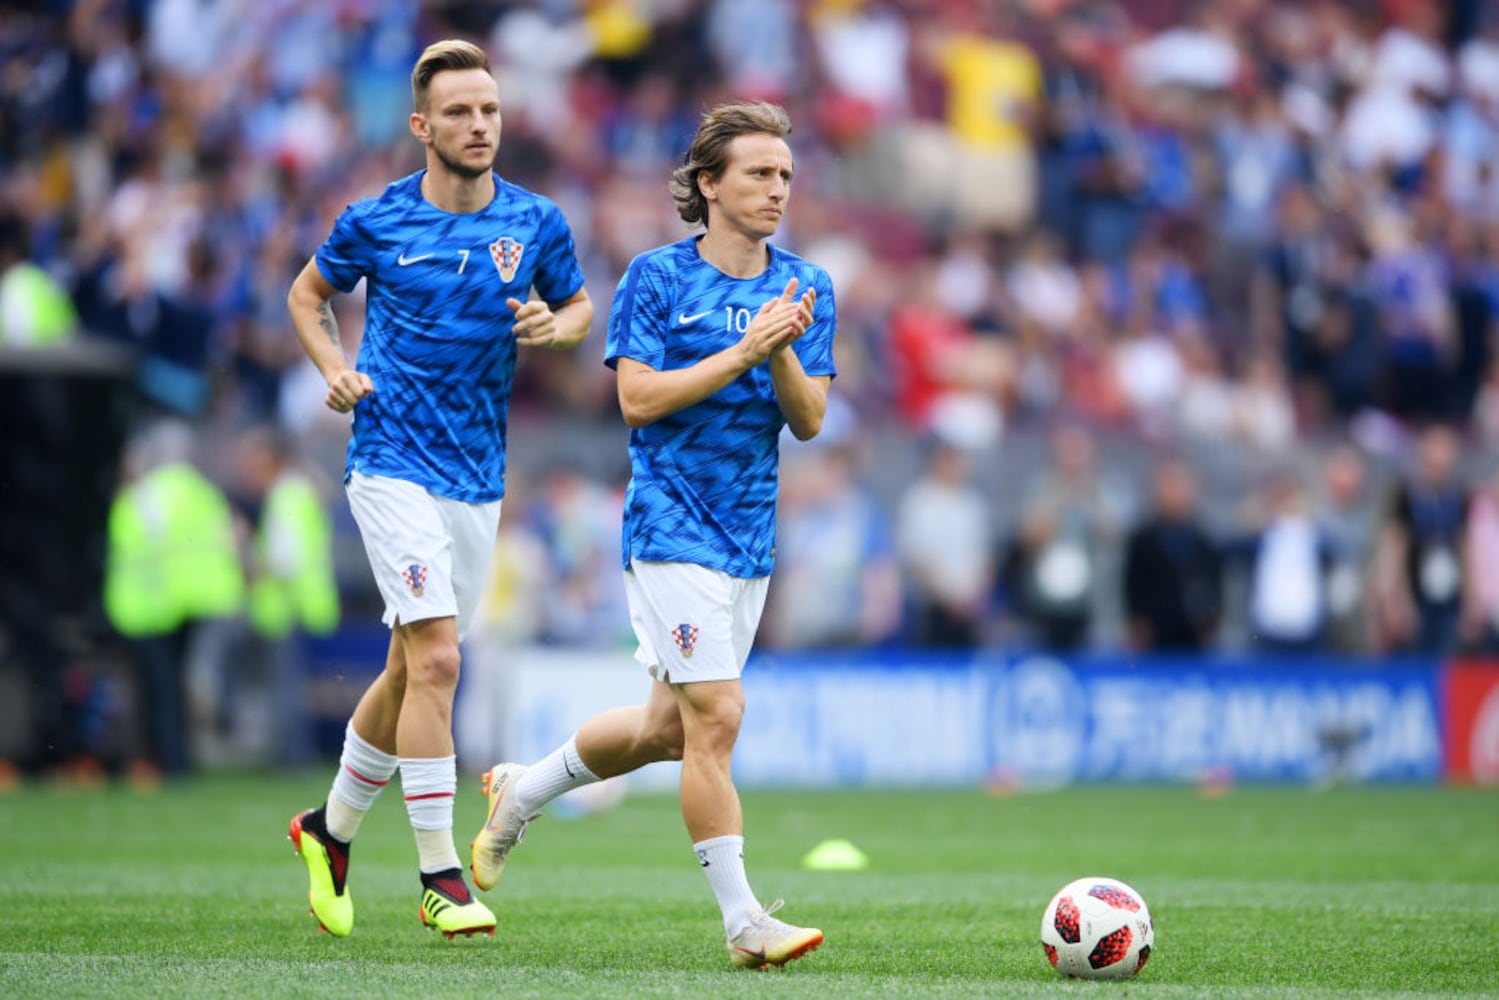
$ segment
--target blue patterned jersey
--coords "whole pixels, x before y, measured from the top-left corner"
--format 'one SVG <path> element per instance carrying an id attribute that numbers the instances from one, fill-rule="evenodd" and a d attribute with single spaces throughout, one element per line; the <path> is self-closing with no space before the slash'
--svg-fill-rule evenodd
<path id="1" fill-rule="evenodd" d="M 570 230 L 559 208 L 552 201 L 495 177 L 496 196 L 485 209 L 465 214 L 446 213 L 422 198 L 422 171 L 391 183 L 379 197 L 358 201 L 344 211 L 314 258 L 322 274 L 336 288 L 347 293 L 363 277 L 367 282 L 366 324 L 355 367 L 370 377 L 375 391 L 356 406 L 345 470 L 411 481 L 438 495 L 466 502 L 488 502 L 503 496 L 507 413 L 517 348 L 511 331 L 515 317 L 505 299 L 526 300 L 532 287 L 550 304 L 573 296 L 584 285 Z"/>
<path id="2" fill-rule="evenodd" d="M 630 433 L 632 478 L 627 491 L 623 530 L 623 559 L 697 563 L 744 579 L 769 575 L 774 560 L 779 436 L 783 423 L 767 362 L 748 371 L 710 397 Z M 768 269 L 752 279 L 728 277 L 700 257 L 695 237 L 642 254 L 633 260 L 615 292 L 609 322 L 605 362 L 613 366 L 624 356 L 659 370 L 683 369 L 738 342 L 763 303 L 781 293 L 791 276 L 799 279 L 798 295 L 813 287 L 817 293 L 813 322 L 793 347 L 808 376 L 834 376 L 833 346 L 836 313 L 833 289 L 825 270 L 772 245 Z"/>

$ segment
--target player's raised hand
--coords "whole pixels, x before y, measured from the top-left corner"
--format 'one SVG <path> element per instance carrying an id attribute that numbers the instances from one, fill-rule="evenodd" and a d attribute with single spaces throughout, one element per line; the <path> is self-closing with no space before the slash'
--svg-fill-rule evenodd
<path id="1" fill-rule="evenodd" d="M 328 392 L 324 402 L 328 408 L 339 413 L 349 413 L 358 402 L 374 392 L 373 384 L 367 374 L 351 368 L 344 368 L 328 379 Z"/>
<path id="2" fill-rule="evenodd" d="M 524 301 L 512 297 L 505 300 L 516 316 L 512 329 L 518 344 L 531 347 L 564 348 L 573 346 L 572 342 L 565 338 L 554 314 L 547 303 L 538 299 Z"/>

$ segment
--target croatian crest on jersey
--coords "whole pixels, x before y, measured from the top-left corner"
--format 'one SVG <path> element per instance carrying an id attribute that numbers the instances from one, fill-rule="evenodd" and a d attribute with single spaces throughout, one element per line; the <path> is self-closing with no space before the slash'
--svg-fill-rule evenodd
<path id="1" fill-rule="evenodd" d="M 695 642 L 699 632 L 699 627 L 684 623 L 675 627 L 672 631 L 673 638 L 684 658 L 690 658 L 694 652 Z"/>
<path id="2" fill-rule="evenodd" d="M 490 253 L 500 275 L 505 282 L 513 281 L 517 272 L 523 255 L 524 245 L 509 236 L 503 236 L 489 246 Z"/>
<path id="3" fill-rule="evenodd" d="M 423 596 L 425 583 L 427 576 L 427 567 L 414 563 L 402 572 L 402 577 L 410 588 L 414 596 L 419 598 Z"/>

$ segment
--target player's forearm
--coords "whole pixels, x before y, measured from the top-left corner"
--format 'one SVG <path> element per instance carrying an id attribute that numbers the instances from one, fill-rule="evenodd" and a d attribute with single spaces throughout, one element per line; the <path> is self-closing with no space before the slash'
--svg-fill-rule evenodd
<path id="1" fill-rule="evenodd" d="M 809 440 L 820 432 L 827 405 L 828 380 L 824 378 L 812 378 L 805 373 L 792 347 L 788 346 L 774 353 L 769 363 L 778 406 L 794 436 L 799 440 Z"/>
<path id="2" fill-rule="evenodd" d="M 292 310 L 292 323 L 304 350 L 326 380 L 330 381 L 340 372 L 349 368 L 349 363 L 338 338 L 337 322 L 333 315 L 331 304 L 325 301 L 311 310 Z"/>
<path id="3" fill-rule="evenodd" d="M 659 371 L 629 359 L 621 359 L 618 374 L 619 399 L 623 418 L 631 428 L 641 428 L 705 399 L 731 383 L 752 365 L 750 357 L 741 345 L 735 345 L 685 368 Z"/>
<path id="4" fill-rule="evenodd" d="M 350 366 L 341 344 L 338 326 L 330 300 L 322 297 L 300 280 L 291 287 L 287 304 L 294 329 L 306 353 L 326 379 L 331 381 L 333 377 Z"/>

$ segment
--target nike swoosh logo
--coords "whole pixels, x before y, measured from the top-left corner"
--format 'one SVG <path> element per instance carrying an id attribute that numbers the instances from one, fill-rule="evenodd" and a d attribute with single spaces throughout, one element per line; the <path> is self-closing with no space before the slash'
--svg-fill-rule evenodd
<path id="1" fill-rule="evenodd" d="M 398 265 L 403 267 L 435 256 L 435 254 L 430 252 L 419 255 L 408 257 L 403 253 L 398 257 Z"/>
<path id="2" fill-rule="evenodd" d="M 715 308 L 689 316 L 683 313 L 679 313 L 677 320 L 680 325 L 688 325 L 697 321 L 715 312 Z"/>
<path id="3" fill-rule="evenodd" d="M 758 959 L 765 959 L 767 952 L 763 942 L 758 950 L 752 950 L 736 945 L 734 946 L 735 950 Z"/>

